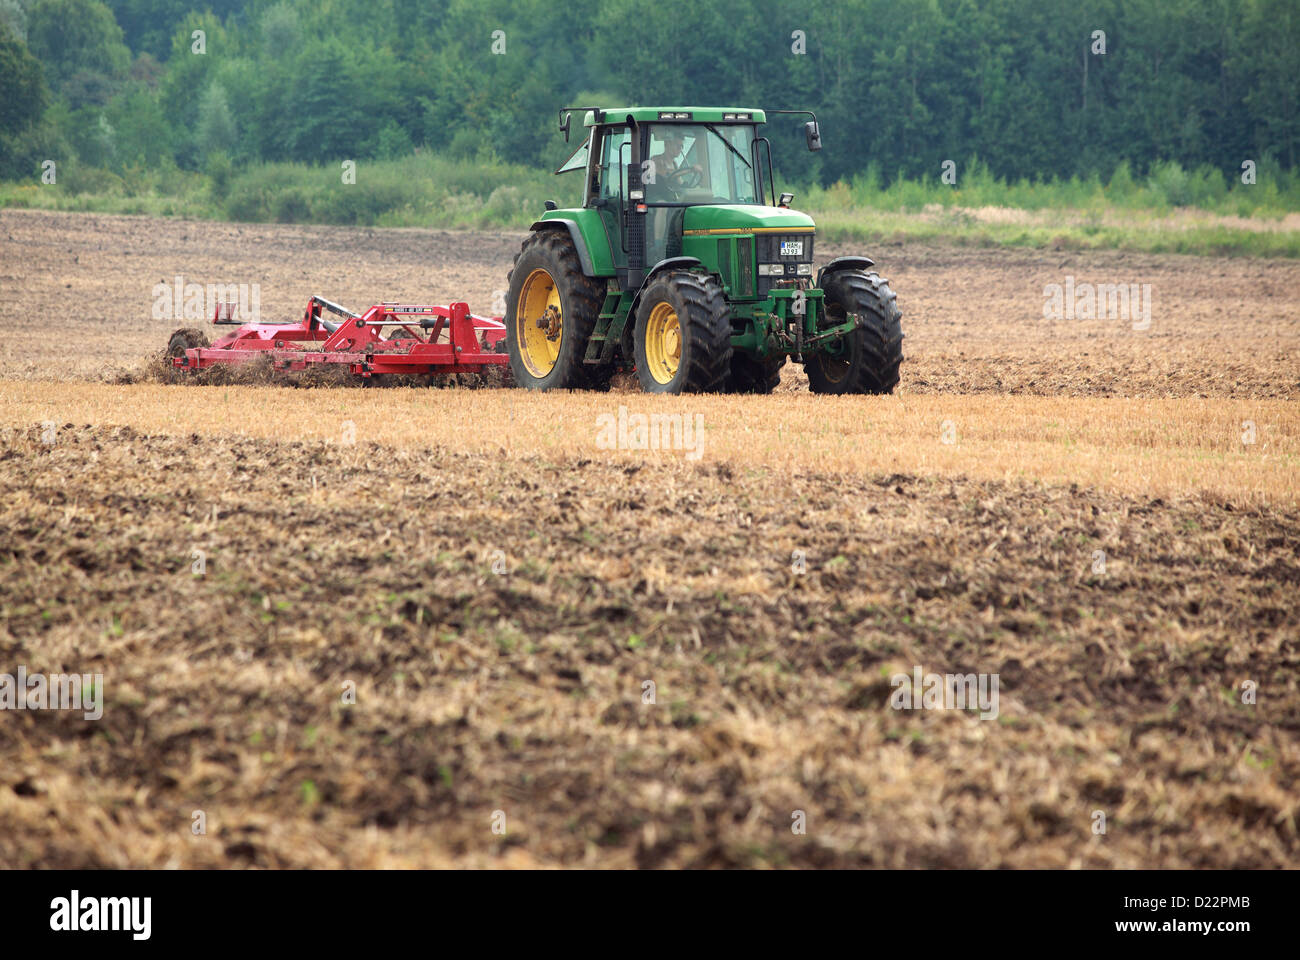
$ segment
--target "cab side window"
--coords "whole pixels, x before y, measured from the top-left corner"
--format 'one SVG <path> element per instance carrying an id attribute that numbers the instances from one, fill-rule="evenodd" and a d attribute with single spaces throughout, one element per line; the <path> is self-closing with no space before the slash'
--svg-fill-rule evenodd
<path id="1" fill-rule="evenodd" d="M 600 167 L 600 195 L 601 199 L 617 198 L 621 195 L 626 196 L 627 186 L 625 165 L 631 152 L 623 147 L 628 141 L 628 132 L 626 128 L 607 128 L 603 137 Z"/>

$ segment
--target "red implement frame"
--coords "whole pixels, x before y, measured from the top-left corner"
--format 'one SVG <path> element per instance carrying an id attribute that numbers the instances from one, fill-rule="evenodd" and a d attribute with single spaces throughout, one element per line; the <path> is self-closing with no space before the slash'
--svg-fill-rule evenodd
<path id="1" fill-rule="evenodd" d="M 171 362 L 177 367 L 196 371 L 221 363 L 239 363 L 267 355 L 278 370 L 303 370 L 312 364 L 339 364 L 364 377 L 379 374 L 426 374 L 481 373 L 487 366 L 508 364 L 507 354 L 492 351 L 506 334 L 503 320 L 472 315 L 465 302 L 454 302 L 446 306 L 381 303 L 359 315 L 321 297 L 312 296 L 300 321 L 288 323 L 247 323 L 207 347 L 191 348 Z M 382 327 L 398 325 L 404 333 L 396 339 L 381 339 Z M 230 324 L 228 308 L 218 305 L 213 324 Z M 324 319 L 323 310 L 343 318 L 337 323 Z"/>

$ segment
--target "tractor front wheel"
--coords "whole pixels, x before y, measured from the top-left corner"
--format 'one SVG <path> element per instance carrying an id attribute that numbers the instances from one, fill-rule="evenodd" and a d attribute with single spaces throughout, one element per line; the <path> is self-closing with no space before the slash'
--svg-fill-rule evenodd
<path id="1" fill-rule="evenodd" d="M 637 312 L 634 349 L 637 375 L 644 392 L 673 394 L 723 391 L 730 370 L 732 357 L 730 313 L 721 285 L 709 275 L 685 271 L 678 271 L 656 276 L 643 295 Z"/>
<path id="2" fill-rule="evenodd" d="M 843 270 L 830 275 L 823 282 L 827 315 L 833 324 L 843 323 L 849 315 L 857 315 L 863 324 L 839 341 L 838 350 L 819 351 L 805 360 L 811 392 L 826 394 L 889 394 L 899 381 L 899 368 L 903 359 L 902 350 L 901 314 L 889 284 L 877 274 L 854 270 Z"/>
<path id="3" fill-rule="evenodd" d="M 584 276 L 572 238 L 558 230 L 535 231 L 525 240 L 508 279 L 509 288 L 506 315 L 506 340 L 514 382 L 519 386 L 538 390 L 585 388 L 601 385 L 602 373 L 606 383 L 612 370 L 584 365 L 583 359 L 604 299 L 604 282 Z"/>

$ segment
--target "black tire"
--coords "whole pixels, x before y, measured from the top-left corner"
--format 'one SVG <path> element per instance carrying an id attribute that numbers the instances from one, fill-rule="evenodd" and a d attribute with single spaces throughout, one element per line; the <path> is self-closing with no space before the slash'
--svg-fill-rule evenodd
<path id="1" fill-rule="evenodd" d="M 672 394 L 724 391 L 731 368 L 732 355 L 730 311 L 720 283 L 707 274 L 675 270 L 655 277 L 645 291 L 638 307 L 634 337 L 635 366 L 640 384 L 645 392 Z M 660 304 L 670 309 L 676 324 L 676 363 L 648 360 L 647 331 Z M 650 355 L 660 355 L 652 349 Z"/>
<path id="2" fill-rule="evenodd" d="M 185 355 L 186 350 L 196 348 L 205 348 L 210 346 L 210 341 L 204 331 L 196 328 L 182 328 L 173 332 L 169 340 L 165 355 L 169 358 L 177 358 Z"/>
<path id="3" fill-rule="evenodd" d="M 514 383 L 523 388 L 545 390 L 558 389 L 607 388 L 613 365 L 599 367 L 582 363 L 589 340 L 598 320 L 607 285 L 604 279 L 585 277 L 572 239 L 565 232 L 553 230 L 534 231 L 524 242 L 507 279 L 509 288 L 505 321 L 507 328 L 506 341 Z M 552 289 L 558 292 L 559 308 L 558 329 L 553 338 L 549 333 L 542 334 L 549 343 L 558 339 L 558 351 L 548 370 L 545 363 L 552 358 L 539 356 L 544 344 L 536 338 L 543 328 L 537 326 L 538 320 L 547 320 L 546 312 L 532 307 L 537 316 L 520 318 L 521 297 L 537 271 L 545 271 Z M 521 327 L 525 330 L 525 345 L 531 342 L 533 351 L 521 349 L 520 338 Z M 530 300 L 538 294 L 530 292 Z"/>
<path id="4" fill-rule="evenodd" d="M 865 323 L 844 339 L 840 353 L 817 352 L 804 362 L 811 392 L 825 394 L 890 394 L 899 381 L 899 369 L 903 359 L 902 348 L 901 314 L 894 293 L 877 273 L 843 269 L 832 274 L 823 281 L 828 318 L 835 323 L 841 323 L 850 313 L 860 316 Z"/>
<path id="5" fill-rule="evenodd" d="M 754 394 L 771 394 L 780 383 L 782 368 L 786 361 L 785 355 L 774 358 L 759 359 L 744 351 L 736 351 L 733 355 L 729 374 L 726 383 L 727 393 Z"/>

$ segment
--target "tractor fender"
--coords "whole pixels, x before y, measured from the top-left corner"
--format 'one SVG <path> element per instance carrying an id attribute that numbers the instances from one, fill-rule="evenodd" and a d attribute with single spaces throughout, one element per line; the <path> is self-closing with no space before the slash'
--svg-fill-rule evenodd
<path id="1" fill-rule="evenodd" d="M 703 265 L 699 259 L 694 257 L 679 256 L 665 259 L 658 262 L 654 267 L 647 271 L 645 279 L 634 296 L 629 309 L 628 317 L 634 324 L 636 314 L 642 294 L 659 274 L 676 269 L 686 269 Z"/>
<path id="2" fill-rule="evenodd" d="M 553 218 L 535 221 L 529 228 L 530 231 L 567 229 L 576 249 L 584 275 L 590 277 L 595 275 L 592 261 L 588 249 L 577 222 L 571 219 Z"/>
<path id="3" fill-rule="evenodd" d="M 865 270 L 875 265 L 874 261 L 864 256 L 844 256 L 833 259 L 818 271 L 815 286 L 821 288 L 824 275 L 847 269 L 858 269 Z"/>

